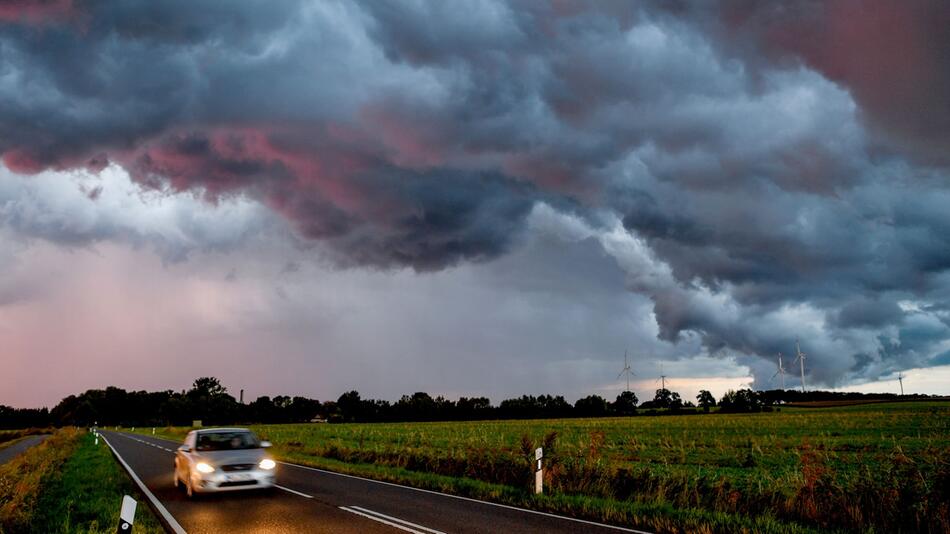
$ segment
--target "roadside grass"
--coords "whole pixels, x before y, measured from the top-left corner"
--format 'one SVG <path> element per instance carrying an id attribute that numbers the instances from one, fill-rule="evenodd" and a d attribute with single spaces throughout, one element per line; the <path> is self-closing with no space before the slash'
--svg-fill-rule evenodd
<path id="1" fill-rule="evenodd" d="M 44 487 L 38 500 L 37 511 L 32 519 L 34 531 L 52 534 L 64 533 L 104 534 L 114 532 L 119 521 L 120 507 L 123 495 L 132 495 L 138 502 L 134 523 L 134 532 L 142 534 L 161 534 L 165 531 L 148 506 L 146 501 L 113 457 L 108 447 L 103 442 L 96 446 L 92 434 L 86 433 L 78 439 L 78 447 L 59 472 Z"/>
<path id="2" fill-rule="evenodd" d="M 75 449 L 81 432 L 75 429 L 63 429 L 55 432 L 42 443 L 28 450 L 0 467 L 0 533 L 17 534 L 23 532 L 37 532 L 31 528 L 37 508 L 37 504 L 44 481 L 54 476 Z"/>
<path id="3" fill-rule="evenodd" d="M 136 533 L 158 534 L 165 531 L 103 443 L 96 447 L 93 436 L 74 427 L 55 431 L 50 438 L 0 467 L 0 534 L 14 534 L 39 532 L 52 534 L 65 533 L 102 534 L 116 532 L 122 496 L 127 493 L 139 500 L 134 527 Z"/>

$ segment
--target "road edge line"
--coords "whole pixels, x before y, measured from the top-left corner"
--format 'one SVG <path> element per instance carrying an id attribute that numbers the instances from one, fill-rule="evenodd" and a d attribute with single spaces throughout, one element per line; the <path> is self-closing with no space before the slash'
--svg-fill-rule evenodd
<path id="1" fill-rule="evenodd" d="M 187 533 L 155 496 L 144 484 L 111 444 L 104 434 L 99 433 L 113 454 L 136 484 L 142 493 L 147 497 L 150 508 L 158 514 L 161 521 L 166 529 L 177 534 L 187 534 Z"/>

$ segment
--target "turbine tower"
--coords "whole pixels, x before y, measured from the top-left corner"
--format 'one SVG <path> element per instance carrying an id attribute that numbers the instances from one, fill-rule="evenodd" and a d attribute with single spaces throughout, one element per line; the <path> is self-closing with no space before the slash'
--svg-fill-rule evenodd
<path id="1" fill-rule="evenodd" d="M 626 391 L 630 391 L 629 381 L 631 375 L 637 376 L 632 370 L 628 362 L 627 350 L 625 350 L 624 361 L 624 366 L 622 370 L 618 375 L 618 379 L 622 376 L 626 374 Z"/>
<path id="2" fill-rule="evenodd" d="M 782 360 L 782 355 L 780 351 L 778 354 L 778 369 L 775 374 L 771 377 L 770 382 L 777 376 L 781 374 L 781 380 L 782 390 L 784 391 L 786 388 L 785 376 L 786 372 L 783 365 Z"/>
<path id="3" fill-rule="evenodd" d="M 801 386 L 803 394 L 806 390 L 805 377 L 805 361 L 806 353 L 801 352 L 799 342 L 800 341 L 796 340 L 796 358 L 793 364 L 800 363 L 801 375 Z"/>
<path id="4" fill-rule="evenodd" d="M 899 372 L 897 376 L 898 380 L 900 384 L 901 396 L 903 396 L 904 392 L 903 388 L 902 381 L 905 376 L 901 373 L 903 372 Z"/>
<path id="5" fill-rule="evenodd" d="M 659 363 L 660 371 L 660 376 L 658 380 L 656 380 L 661 382 L 661 387 L 664 391 L 666 389 L 665 384 L 666 375 L 664 374 L 663 373 L 663 366 L 662 362 Z"/>

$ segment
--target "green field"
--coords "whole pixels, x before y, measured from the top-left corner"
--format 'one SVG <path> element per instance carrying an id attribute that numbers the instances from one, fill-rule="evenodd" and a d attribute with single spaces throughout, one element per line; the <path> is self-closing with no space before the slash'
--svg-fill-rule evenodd
<path id="1" fill-rule="evenodd" d="M 823 408 L 786 408 L 778 412 L 757 414 L 434 423 L 265 425 L 252 426 L 264 438 L 273 441 L 275 454 L 287 460 L 426 487 L 665 532 L 688 531 L 731 532 L 739 531 L 786 532 L 821 530 L 869 532 L 950 532 L 950 402 L 916 402 Z M 531 495 L 533 450 L 537 445 L 545 448 L 547 495 L 540 499 Z M 182 437 L 187 428 L 160 429 L 167 436 Z"/>

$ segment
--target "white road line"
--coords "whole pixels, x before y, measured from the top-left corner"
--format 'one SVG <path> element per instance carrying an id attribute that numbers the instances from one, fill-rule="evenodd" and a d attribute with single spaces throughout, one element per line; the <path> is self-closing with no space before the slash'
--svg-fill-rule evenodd
<path id="1" fill-rule="evenodd" d="M 313 499 L 314 497 L 310 495 L 291 489 L 277 484 L 274 484 L 274 486 L 284 491 L 304 497 L 309 499 Z"/>
<path id="2" fill-rule="evenodd" d="M 160 514 L 175 534 L 186 534 L 186 532 L 175 519 L 154 495 L 144 484 L 116 450 L 104 435 L 100 434 L 105 442 L 139 488 L 146 496 L 154 507 Z"/>
<path id="3" fill-rule="evenodd" d="M 372 520 L 391 526 L 398 529 L 416 534 L 426 534 L 424 531 L 416 530 L 391 521 L 344 506 L 340 506 L 339 508 L 348 512 L 365 517 Z"/>
<path id="4" fill-rule="evenodd" d="M 445 534 L 444 532 L 429 528 L 398 518 L 390 516 L 358 506 L 354 505 L 349 507 L 355 510 L 357 510 L 379 517 L 402 524 L 411 528 L 416 529 L 432 534 Z"/>
<path id="5" fill-rule="evenodd" d="M 307 466 L 280 461 L 277 462 L 281 464 L 299 468 L 343 477 L 356 479 L 378 484 L 386 485 L 408 490 L 426 493 L 502 508 L 583 524 L 624 532 L 628 532 L 636 534 L 654 534 L 650 532 L 612 525 L 554 514 L 508 505 L 440 492 L 361 477 L 353 475 L 345 474 Z"/>

